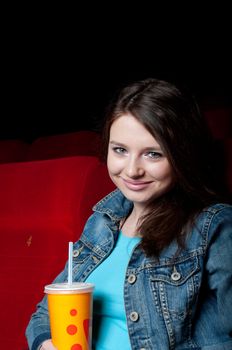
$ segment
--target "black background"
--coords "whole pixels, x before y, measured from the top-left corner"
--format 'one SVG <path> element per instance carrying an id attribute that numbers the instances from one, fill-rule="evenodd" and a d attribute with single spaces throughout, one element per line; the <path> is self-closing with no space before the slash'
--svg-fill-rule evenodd
<path id="1" fill-rule="evenodd" d="M 220 11 L 216 8 L 214 12 L 200 10 L 194 11 L 191 7 L 181 16 L 172 15 L 172 9 L 167 13 L 147 8 L 143 12 L 138 6 L 135 16 L 134 8 L 130 12 L 119 6 L 104 10 L 107 14 L 100 11 L 101 17 L 90 4 L 87 12 L 77 9 L 45 9 L 30 9 L 25 15 L 21 7 L 19 17 L 16 9 L 6 15 L 7 20 L 3 28 L 1 76 L 2 94 L 0 133 L 0 139 L 23 138 L 30 142 L 37 136 L 69 132 L 82 129 L 98 129 L 104 114 L 105 108 L 116 90 L 131 81 L 149 77 L 155 77 L 183 83 L 190 88 L 204 108 L 214 108 L 218 106 L 231 105 L 231 33 L 226 8 Z"/>

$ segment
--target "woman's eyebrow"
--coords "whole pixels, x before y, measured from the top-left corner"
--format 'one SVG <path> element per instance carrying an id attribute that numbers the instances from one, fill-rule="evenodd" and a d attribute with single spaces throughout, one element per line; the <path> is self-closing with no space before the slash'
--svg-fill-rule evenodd
<path id="1" fill-rule="evenodd" d="M 148 146 L 144 148 L 143 147 L 143 151 L 162 151 L 161 147 L 158 145 L 151 145 L 153 146 Z M 114 141 L 113 140 L 109 142 L 109 144 L 114 145 L 116 145 L 122 147 L 126 147 L 126 145 L 120 142 Z"/>
<path id="2" fill-rule="evenodd" d="M 113 145 L 121 146 L 125 147 L 126 145 L 120 142 L 114 141 L 110 141 L 109 143 Z"/>
<path id="3" fill-rule="evenodd" d="M 147 151 L 162 151 L 161 147 L 157 145 L 154 146 L 146 147 L 142 150 Z"/>

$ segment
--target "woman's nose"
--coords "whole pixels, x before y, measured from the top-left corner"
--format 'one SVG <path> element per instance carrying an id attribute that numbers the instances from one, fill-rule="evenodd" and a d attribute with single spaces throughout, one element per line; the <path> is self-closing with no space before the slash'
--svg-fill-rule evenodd
<path id="1" fill-rule="evenodd" d="M 141 163 L 138 159 L 131 158 L 127 160 L 129 161 L 128 162 L 125 171 L 126 169 L 126 175 L 131 178 L 136 178 L 140 177 L 144 175 L 144 170 Z"/>

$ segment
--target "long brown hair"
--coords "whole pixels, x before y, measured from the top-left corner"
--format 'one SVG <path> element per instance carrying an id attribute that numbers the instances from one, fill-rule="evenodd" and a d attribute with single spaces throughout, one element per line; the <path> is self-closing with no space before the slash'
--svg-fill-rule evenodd
<path id="1" fill-rule="evenodd" d="M 109 106 L 107 113 L 103 137 L 104 148 L 107 153 L 111 125 L 118 118 L 124 114 L 130 113 L 152 134 L 162 147 L 173 169 L 177 183 L 172 190 L 159 198 L 149 203 L 149 213 L 141 219 L 139 228 L 142 235 L 142 247 L 148 255 L 158 256 L 162 250 L 175 239 L 181 247 L 184 235 L 191 227 L 197 214 L 205 207 L 212 203 L 217 201 L 216 189 L 211 155 L 212 147 L 209 133 L 194 97 L 185 89 L 181 90 L 173 84 L 165 81 L 154 79 L 146 79 L 132 84 L 122 89 Z"/>

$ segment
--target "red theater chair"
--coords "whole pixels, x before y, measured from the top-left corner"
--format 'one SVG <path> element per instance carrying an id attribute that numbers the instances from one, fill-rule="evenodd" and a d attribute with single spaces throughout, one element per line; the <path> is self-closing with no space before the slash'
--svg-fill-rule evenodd
<path id="1" fill-rule="evenodd" d="M 10 139 L 6 140 L 0 140 L 0 163 L 6 163 L 22 161 L 24 158 L 25 160 L 25 155 L 30 145 L 20 139 Z"/>
<path id="2" fill-rule="evenodd" d="M 1 197 L 0 206 L 0 278 L 1 282 L 0 297 L 1 321 L 0 319 L 1 348 L 11 350 L 27 350 L 27 345 L 24 333 L 31 314 L 35 309 L 37 303 L 43 296 L 43 289 L 45 284 L 50 283 L 57 274 L 63 267 L 68 255 L 68 242 L 77 240 L 81 233 L 85 221 L 90 214 L 92 205 L 114 188 L 104 165 L 96 157 L 85 157 L 77 156 L 43 161 L 2 164 L 0 174 Z"/>
<path id="3" fill-rule="evenodd" d="M 92 156 L 99 155 L 100 151 L 100 136 L 97 132 L 83 130 L 71 133 L 53 135 L 49 136 L 39 137 L 38 139 L 34 140 L 30 147 L 26 156 L 26 160 L 37 160 L 57 158 L 70 156 L 81 155 L 88 155 Z"/>
<path id="4" fill-rule="evenodd" d="M 207 110 L 203 113 L 205 117 L 210 130 L 212 135 L 214 139 L 224 139 L 230 137 L 232 137 L 232 108 L 228 108 L 224 107 L 226 108 L 216 108 L 211 110 Z"/>

